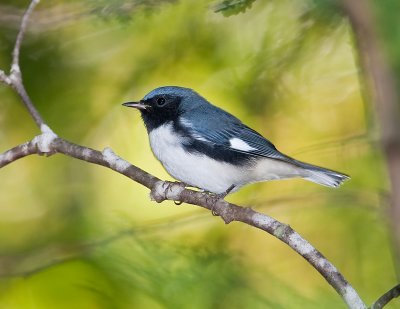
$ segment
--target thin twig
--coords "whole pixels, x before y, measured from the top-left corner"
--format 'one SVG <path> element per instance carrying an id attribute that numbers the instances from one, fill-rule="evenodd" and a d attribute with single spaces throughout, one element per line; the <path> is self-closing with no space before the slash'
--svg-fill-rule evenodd
<path id="1" fill-rule="evenodd" d="M 373 309 L 380 309 L 382 308 L 391 301 L 391 300 L 400 296 L 400 284 L 398 285 L 397 285 L 381 296 L 370 308 Z"/>
<path id="2" fill-rule="evenodd" d="M 12 86 L 16 91 L 21 98 L 26 107 L 39 128 L 40 128 L 43 133 L 43 126 L 46 124 L 27 93 L 23 84 L 21 71 L 20 66 L 20 52 L 21 46 L 27 27 L 30 16 L 35 7 L 39 2 L 39 0 L 32 0 L 28 8 L 24 14 L 21 23 L 12 54 L 12 61 L 10 73 L 8 76 L 2 71 L 0 73 L 0 81 Z"/>
<path id="3" fill-rule="evenodd" d="M 12 54 L 13 58 L 12 61 L 11 70 L 11 74 L 17 74 L 17 76 L 20 76 L 21 72 L 19 62 L 20 49 L 27 27 L 30 16 L 35 7 L 39 2 L 39 0 L 32 0 L 28 8 L 24 14 L 22 18 L 22 19 L 17 37 Z"/>
<path id="4" fill-rule="evenodd" d="M 44 128 L 48 127 L 38 111 L 27 93 L 23 84 L 22 79 L 15 79 L 11 78 L 11 85 L 15 90 L 17 93 L 21 98 L 36 124 L 42 132 L 44 132 Z M 13 76 L 12 74 L 11 77 Z"/>

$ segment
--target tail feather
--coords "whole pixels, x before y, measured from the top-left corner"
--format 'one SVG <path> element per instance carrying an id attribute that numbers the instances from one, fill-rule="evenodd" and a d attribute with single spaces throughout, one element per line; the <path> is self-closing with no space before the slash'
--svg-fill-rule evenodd
<path id="1" fill-rule="evenodd" d="M 309 164 L 297 161 L 298 166 L 302 167 L 304 170 L 304 174 L 302 178 L 318 184 L 330 187 L 339 187 L 342 183 L 351 178 L 344 174 L 338 172 Z"/>

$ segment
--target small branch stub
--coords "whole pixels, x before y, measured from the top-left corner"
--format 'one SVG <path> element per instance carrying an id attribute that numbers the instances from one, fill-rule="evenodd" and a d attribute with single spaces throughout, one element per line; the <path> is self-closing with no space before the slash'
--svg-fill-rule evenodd
<path id="1" fill-rule="evenodd" d="M 9 76 L 7 76 L 7 74 L 2 70 L 0 70 L 0 81 L 6 84 L 7 85 L 11 85 L 12 82 Z"/>
<path id="2" fill-rule="evenodd" d="M 12 54 L 13 57 L 12 62 L 10 73 L 10 77 L 15 78 L 19 80 L 21 80 L 21 72 L 19 62 L 19 58 L 21 46 L 27 27 L 30 16 L 33 11 L 35 7 L 39 2 L 39 0 L 32 0 L 28 8 L 22 18 L 22 19 L 17 37 Z"/>

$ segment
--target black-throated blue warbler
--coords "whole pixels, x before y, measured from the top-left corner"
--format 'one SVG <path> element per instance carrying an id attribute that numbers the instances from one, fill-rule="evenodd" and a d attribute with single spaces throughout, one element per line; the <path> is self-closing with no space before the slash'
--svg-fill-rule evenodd
<path id="1" fill-rule="evenodd" d="M 151 148 L 154 154 L 170 175 L 188 185 L 221 195 L 234 191 L 247 184 L 256 182 L 299 177 L 329 187 L 337 187 L 349 177 L 338 172 L 313 165 L 296 160 L 278 151 L 272 143 L 254 130 L 244 124 L 240 120 L 229 113 L 213 105 L 197 93 L 191 89 L 174 86 L 165 86 L 153 90 L 138 102 L 127 102 L 122 105 L 140 110 L 143 120 L 148 132 Z"/>

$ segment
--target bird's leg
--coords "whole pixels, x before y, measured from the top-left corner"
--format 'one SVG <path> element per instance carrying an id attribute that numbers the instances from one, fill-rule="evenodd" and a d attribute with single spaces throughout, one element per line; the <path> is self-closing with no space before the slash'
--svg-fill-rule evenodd
<path id="1" fill-rule="evenodd" d="M 235 186 L 233 183 L 225 192 L 218 194 L 216 194 L 216 197 L 219 199 L 224 199 L 235 187 Z"/>
<path id="2" fill-rule="evenodd" d="M 227 195 L 234 189 L 236 185 L 232 184 L 226 191 L 226 195 Z"/>
<path id="3" fill-rule="evenodd" d="M 202 189 L 199 188 L 200 192 L 208 194 L 214 197 L 218 200 L 218 199 L 222 199 L 226 197 L 235 187 L 235 186 L 233 183 L 227 190 L 223 192 L 218 194 L 213 192 Z"/>
<path id="4" fill-rule="evenodd" d="M 220 200 L 225 198 L 235 187 L 235 186 L 233 183 L 225 192 L 217 194 L 214 194 L 214 205 Z M 219 214 L 215 212 L 214 208 L 212 208 L 211 211 L 212 211 L 212 215 L 216 216 L 220 215 Z"/>

